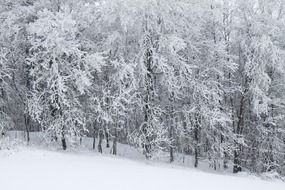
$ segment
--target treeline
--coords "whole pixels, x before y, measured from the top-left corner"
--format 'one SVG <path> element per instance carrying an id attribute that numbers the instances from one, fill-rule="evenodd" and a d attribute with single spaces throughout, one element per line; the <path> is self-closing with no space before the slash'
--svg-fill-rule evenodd
<path id="1" fill-rule="evenodd" d="M 274 171 L 285 175 L 285 133 L 284 128 L 285 98 L 285 4 L 283 0 L 238 0 L 232 1 L 194 0 L 81 0 L 0 0 L 0 129 L 4 132 L 8 130 L 25 130 L 29 141 L 29 131 L 42 131 L 49 139 L 61 142 L 63 150 L 69 147 L 65 139 L 87 136 L 94 138 L 93 148 L 102 152 L 102 140 L 107 139 L 107 146 L 112 146 L 113 154 L 117 154 L 117 142 L 128 144 L 137 147 L 147 158 L 151 158 L 157 151 L 169 152 L 170 163 L 175 160 L 175 154 L 193 155 L 195 161 L 194 165 L 198 168 L 199 160 L 208 160 L 212 168 L 227 168 L 233 164 L 233 172 L 236 173 L 245 169 L 255 173 Z M 100 144 L 95 148 L 95 138 Z"/>

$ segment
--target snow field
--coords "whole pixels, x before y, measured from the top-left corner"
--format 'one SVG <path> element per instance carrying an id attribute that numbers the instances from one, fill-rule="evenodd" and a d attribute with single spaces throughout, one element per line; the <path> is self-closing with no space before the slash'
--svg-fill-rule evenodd
<path id="1" fill-rule="evenodd" d="M 98 189 L 107 190 L 190 190 L 285 190 L 285 183 L 277 181 L 264 181 L 253 177 L 231 176 L 222 175 L 207 173 L 193 169 L 185 169 L 178 167 L 167 167 L 154 164 L 150 164 L 109 156 L 92 153 L 79 154 L 67 152 L 56 152 L 30 148 L 22 148 L 16 151 L 12 150 L 2 150 L 0 153 L 0 190 L 94 190 Z"/>

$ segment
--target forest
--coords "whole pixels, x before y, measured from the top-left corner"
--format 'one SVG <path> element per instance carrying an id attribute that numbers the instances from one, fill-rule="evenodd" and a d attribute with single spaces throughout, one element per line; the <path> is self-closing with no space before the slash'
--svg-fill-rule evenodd
<path id="1" fill-rule="evenodd" d="M 201 161 L 207 161 L 213 170 L 230 168 L 233 173 L 247 171 L 257 174 L 268 172 L 275 172 L 285 177 L 285 0 L 0 0 L 0 131 L 2 138 L 10 131 L 23 131 L 26 135 L 26 144 L 32 144 L 30 133 L 40 132 L 47 143 L 57 142 L 58 147 L 67 151 L 74 141 L 81 141 L 84 136 L 93 139 L 93 144 L 89 148 L 102 153 L 102 146 L 110 147 L 111 153 L 115 155 L 120 151 L 117 145 L 122 144 L 135 148 L 150 161 L 159 152 L 167 153 L 169 162 L 174 162 L 178 154 L 193 156 L 193 166 L 198 168 Z"/>

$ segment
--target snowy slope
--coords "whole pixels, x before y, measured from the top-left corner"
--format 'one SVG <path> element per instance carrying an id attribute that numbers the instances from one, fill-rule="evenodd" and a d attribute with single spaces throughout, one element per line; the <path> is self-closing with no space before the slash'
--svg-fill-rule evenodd
<path id="1" fill-rule="evenodd" d="M 272 190 L 285 190 L 285 183 L 264 181 L 254 178 L 228 176 L 206 173 L 192 169 L 172 168 L 168 166 L 161 166 L 128 160 L 114 157 L 88 153 L 83 154 L 55 152 L 24 148 L 17 151 L 0 150 L 0 190 L 94 190 L 98 189 L 107 190 L 173 190 L 177 189 L 182 190 Z"/>

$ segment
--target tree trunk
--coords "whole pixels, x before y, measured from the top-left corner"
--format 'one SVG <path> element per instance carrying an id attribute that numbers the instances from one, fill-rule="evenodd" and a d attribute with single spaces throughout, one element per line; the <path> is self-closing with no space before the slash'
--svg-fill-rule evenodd
<path id="1" fill-rule="evenodd" d="M 145 78 L 145 88 L 144 107 L 144 121 L 145 123 L 143 127 L 143 132 L 145 136 L 145 141 L 143 145 L 144 151 L 144 153 L 147 159 L 151 158 L 151 142 L 150 142 L 152 137 L 149 136 L 149 132 L 148 131 L 152 124 L 152 119 L 153 115 L 150 105 L 153 99 L 154 88 L 153 85 L 152 68 L 153 58 L 152 60 L 153 53 L 150 47 L 151 47 L 151 39 L 150 35 L 148 35 L 145 40 L 145 44 L 147 48 L 145 55 L 144 61 L 147 72 Z"/>
<path id="2" fill-rule="evenodd" d="M 194 166 L 196 169 L 198 166 L 198 149 L 199 148 L 195 147 L 194 156 L 195 161 Z"/>
<path id="3" fill-rule="evenodd" d="M 148 136 L 144 137 L 146 138 L 145 141 L 147 141 L 143 143 L 144 154 L 147 159 L 150 159 L 151 157 L 151 147 L 150 140 Z M 143 128 L 143 132 L 146 136 L 148 134 L 147 127 L 149 127 L 145 125 Z"/>
<path id="4" fill-rule="evenodd" d="M 93 150 L 95 150 L 96 144 L 96 121 L 94 121 L 93 126 L 93 145 L 92 146 Z"/>
<path id="5" fill-rule="evenodd" d="M 93 150 L 95 150 L 96 142 L 95 135 L 95 131 L 93 134 L 93 148 L 92 146 Z"/>
<path id="6" fill-rule="evenodd" d="M 196 168 L 198 167 L 199 151 L 199 135 L 200 121 L 199 114 L 196 114 L 195 116 L 195 120 L 194 135 L 195 146 L 194 151 L 194 159 L 195 159 L 194 163 L 194 167 Z"/>
<path id="7" fill-rule="evenodd" d="M 80 146 L 82 145 L 82 138 L 81 136 L 79 140 Z"/>
<path id="8" fill-rule="evenodd" d="M 115 137 L 113 143 L 113 155 L 117 155 L 117 137 Z"/>
<path id="9" fill-rule="evenodd" d="M 63 132 L 62 133 L 62 138 L 61 139 L 63 151 L 64 150 L 68 149 L 67 148 L 66 140 Z"/>
<path id="10" fill-rule="evenodd" d="M 242 128 L 244 116 L 244 98 L 245 100 L 244 94 L 241 99 L 240 104 L 238 120 L 237 127 L 235 131 L 237 138 L 240 138 L 240 136 L 242 133 Z M 242 171 L 240 159 L 240 150 L 241 148 L 239 143 L 237 142 L 235 142 L 236 146 L 234 152 L 234 160 L 233 173 L 237 173 Z"/>
<path id="11" fill-rule="evenodd" d="M 26 134 L 26 138 L 28 145 L 30 141 L 30 119 L 29 115 L 25 113 L 24 116 L 25 122 Z"/>
<path id="12" fill-rule="evenodd" d="M 174 162 L 174 151 L 172 146 L 170 146 L 170 163 Z"/>
<path id="13" fill-rule="evenodd" d="M 241 171 L 242 171 L 240 164 L 239 155 L 238 157 L 238 152 L 236 149 L 234 152 L 234 162 L 233 173 L 237 173 Z"/>
<path id="14" fill-rule="evenodd" d="M 55 140 L 53 141 L 58 142 L 58 138 L 56 132 L 54 132 L 54 135 L 52 137 L 52 141 Z"/>
<path id="15" fill-rule="evenodd" d="M 109 138 L 109 134 L 107 130 L 108 124 L 106 124 L 106 127 L 104 129 L 106 141 L 106 148 L 109 148 L 110 147 Z"/>
<path id="16" fill-rule="evenodd" d="M 112 153 L 113 155 L 117 155 L 117 129 L 115 129 L 115 133 L 113 141 Z"/>
<path id="17" fill-rule="evenodd" d="M 102 147 L 103 135 L 104 135 L 102 130 L 100 130 L 99 133 L 99 138 L 98 147 L 98 151 L 99 153 L 103 153 Z"/>
<path id="18" fill-rule="evenodd" d="M 170 142 L 170 147 L 169 151 L 170 155 L 170 162 L 171 164 L 174 160 L 174 153 L 173 142 L 173 138 L 174 128 L 173 124 L 175 123 L 170 122 L 169 136 Z M 171 122 L 173 119 L 174 118 L 171 118 Z"/>

